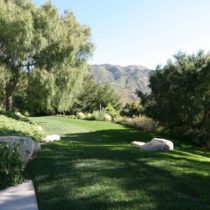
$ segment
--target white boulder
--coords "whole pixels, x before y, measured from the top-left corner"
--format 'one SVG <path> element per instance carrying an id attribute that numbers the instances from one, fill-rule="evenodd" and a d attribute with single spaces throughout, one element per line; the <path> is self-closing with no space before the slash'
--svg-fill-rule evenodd
<path id="1" fill-rule="evenodd" d="M 134 147 L 137 147 L 138 148 L 143 146 L 144 145 L 146 144 L 144 142 L 134 141 L 131 143 Z"/>
<path id="2" fill-rule="evenodd" d="M 18 150 L 21 159 L 24 164 L 27 164 L 29 160 L 31 160 L 37 153 L 41 151 L 41 148 L 39 143 L 35 141 L 33 141 L 31 137 L 27 137 L 13 136 L 3 136 L 1 137 L 0 138 L 0 142 L 4 142 L 13 143 L 18 146 Z"/>
<path id="3" fill-rule="evenodd" d="M 131 143 L 132 145 L 141 149 L 145 151 L 154 151 L 159 150 L 166 151 L 173 150 L 174 148 L 173 142 L 169 140 L 157 138 L 153 138 L 152 140 L 146 143 L 142 142 L 134 141 Z"/>
<path id="4" fill-rule="evenodd" d="M 43 141 L 48 142 L 58 141 L 62 138 L 58 135 L 48 135 L 50 136 L 46 136 L 43 140 Z"/>

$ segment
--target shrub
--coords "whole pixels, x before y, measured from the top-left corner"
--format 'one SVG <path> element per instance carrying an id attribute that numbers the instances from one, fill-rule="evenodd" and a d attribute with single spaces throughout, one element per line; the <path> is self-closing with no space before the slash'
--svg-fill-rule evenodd
<path id="1" fill-rule="evenodd" d="M 133 126 L 138 129 L 141 129 L 145 131 L 153 131 L 155 130 L 157 126 L 156 122 L 152 119 L 143 115 L 142 115 L 138 117 L 135 117 L 133 120 Z"/>
<path id="2" fill-rule="evenodd" d="M 119 113 L 119 111 L 118 111 L 113 107 L 111 103 L 108 103 L 107 108 L 106 106 L 106 111 L 113 117 L 115 118 L 120 116 Z"/>
<path id="3" fill-rule="evenodd" d="M 152 119 L 143 115 L 140 116 L 132 118 L 125 117 L 121 118 L 116 118 L 115 121 L 116 122 L 133 127 L 141 130 L 148 131 L 155 131 L 155 130 L 157 127 L 157 123 Z"/>
<path id="4" fill-rule="evenodd" d="M 120 113 L 122 116 L 132 117 L 135 116 L 139 116 L 143 111 L 143 106 L 142 108 L 141 104 L 137 103 L 130 103 L 132 104 L 127 103 L 122 109 Z"/>
<path id="5" fill-rule="evenodd" d="M 123 119 L 123 117 L 119 116 L 120 117 L 116 117 L 113 119 L 115 123 L 122 123 Z"/>
<path id="6" fill-rule="evenodd" d="M 61 114 L 57 114 L 56 116 L 68 118 L 73 119 L 77 119 L 77 116 L 75 115 L 69 115 Z"/>
<path id="7" fill-rule="evenodd" d="M 67 118 L 74 119 L 78 118 L 74 115 L 67 115 Z"/>
<path id="8" fill-rule="evenodd" d="M 94 120 L 94 118 L 92 114 L 91 113 L 87 113 L 85 117 L 85 119 L 90 120 Z"/>
<path id="9" fill-rule="evenodd" d="M 85 119 L 85 114 L 81 112 L 80 112 L 78 113 L 77 114 L 77 118 L 80 119 Z"/>
<path id="10" fill-rule="evenodd" d="M 105 119 L 105 115 L 107 120 L 109 118 L 111 117 L 109 114 L 107 114 L 105 110 L 101 110 L 99 111 L 94 111 L 92 114 L 93 118 L 96 120 L 100 121 L 104 121 Z M 109 117 L 107 116 L 109 115 Z"/>
<path id="11" fill-rule="evenodd" d="M 23 164 L 20 159 L 20 157 L 18 151 L 18 147 L 11 143 L 0 143 L 0 188 L 1 189 L 18 184 L 22 182 L 23 180 L 23 176 L 24 168 Z"/>
<path id="12" fill-rule="evenodd" d="M 104 113 L 103 111 L 94 111 L 92 114 L 92 115 L 94 119 L 94 120 L 103 121 L 103 117 Z"/>
<path id="13" fill-rule="evenodd" d="M 46 134 L 42 131 L 40 131 L 40 129 L 37 125 L 32 123 L 28 120 L 22 119 L 21 118 L 17 119 L 3 115 L 0 114 L 0 135 L 5 136 L 17 135 L 20 136 L 29 136 L 33 138 L 33 139 L 37 141 L 41 141 L 45 135 Z"/>
<path id="14" fill-rule="evenodd" d="M 112 116 L 108 114 L 104 114 L 104 121 L 112 121 Z"/>

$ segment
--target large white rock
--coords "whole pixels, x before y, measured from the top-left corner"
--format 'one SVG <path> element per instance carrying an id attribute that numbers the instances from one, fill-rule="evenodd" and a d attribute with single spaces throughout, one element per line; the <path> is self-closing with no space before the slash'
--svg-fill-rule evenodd
<path id="1" fill-rule="evenodd" d="M 143 142 L 135 141 L 134 140 L 131 144 L 135 147 L 139 148 L 143 146 L 144 145 L 146 144 Z"/>
<path id="2" fill-rule="evenodd" d="M 39 143 L 35 141 L 33 141 L 31 137 L 27 137 L 13 136 L 3 136 L 1 137 L 0 138 L 0 142 L 4 142 L 13 143 L 18 146 L 18 150 L 21 159 L 24 164 L 27 164 L 29 160 L 33 158 L 37 153 L 41 151 L 41 148 Z"/>
<path id="3" fill-rule="evenodd" d="M 43 140 L 43 141 L 48 142 L 58 141 L 62 138 L 60 136 L 55 134 L 56 135 L 52 135 L 46 136 Z"/>
<path id="4" fill-rule="evenodd" d="M 157 138 L 153 138 L 152 140 L 146 143 L 142 142 L 134 141 L 131 143 L 132 145 L 141 149 L 145 151 L 152 151 L 161 150 L 166 151 L 173 150 L 174 148 L 173 142 L 169 140 Z"/>

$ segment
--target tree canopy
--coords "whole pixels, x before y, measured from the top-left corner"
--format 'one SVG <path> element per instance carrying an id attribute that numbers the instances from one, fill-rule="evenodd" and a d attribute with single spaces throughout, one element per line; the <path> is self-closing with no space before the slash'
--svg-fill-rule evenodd
<path id="1" fill-rule="evenodd" d="M 13 96 L 17 85 L 20 80 L 21 74 L 25 74 L 29 75 L 32 72 L 41 69 L 55 75 L 55 92 L 61 95 L 62 99 L 66 99 L 65 95 L 67 93 L 62 92 L 62 87 L 64 84 L 69 88 L 65 88 L 65 91 L 70 92 L 69 84 L 72 83 L 71 79 L 74 71 L 78 77 L 78 71 L 82 72 L 86 67 L 85 63 L 92 52 L 93 48 L 90 38 L 90 30 L 88 27 L 80 25 L 79 23 L 71 12 L 67 12 L 63 15 L 60 15 L 57 9 L 53 6 L 51 2 L 48 2 L 39 7 L 38 7 L 29 0 L 0 0 L 0 59 L 1 73 L 6 69 L 9 78 L 4 87 L 4 91 L 6 99 L 6 107 L 8 111 L 12 109 Z M 61 102 L 66 103 L 66 100 L 60 100 L 54 101 L 58 109 L 65 110 L 66 108 Z M 67 80 L 64 75 L 66 75 L 70 72 L 71 73 Z M 75 76 L 73 81 L 75 84 Z M 72 85 L 70 90 L 73 90 Z"/>
<path id="2" fill-rule="evenodd" d="M 82 86 L 82 90 L 75 101 L 73 106 L 72 109 L 73 112 L 81 112 L 79 111 L 86 112 L 92 112 L 95 110 L 105 109 L 109 103 L 110 104 L 117 110 L 121 107 L 120 96 L 107 84 L 99 84 L 89 75 L 87 75 L 84 81 Z"/>
<path id="3" fill-rule="evenodd" d="M 173 57 L 175 61 L 169 60 L 166 66 L 157 68 L 150 78 L 151 95 L 147 99 L 147 113 L 154 118 L 165 124 L 168 128 L 179 136 L 184 136 L 197 143 L 205 144 L 210 141 L 210 137 L 209 133 L 210 129 L 210 59 L 209 55 L 205 55 L 202 51 L 195 55 L 187 55 L 183 53 L 179 53 Z"/>

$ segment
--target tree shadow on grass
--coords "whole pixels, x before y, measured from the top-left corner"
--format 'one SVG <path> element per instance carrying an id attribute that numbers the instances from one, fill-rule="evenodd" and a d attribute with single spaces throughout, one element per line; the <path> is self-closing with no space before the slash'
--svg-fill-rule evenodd
<path id="1" fill-rule="evenodd" d="M 63 140 L 67 141 L 71 141 L 75 140 L 78 144 L 79 143 L 90 145 L 90 144 L 99 145 L 109 144 L 111 145 L 116 144 L 120 145 L 124 143 L 129 144 L 133 141 L 135 140 L 142 141 L 147 141 L 151 140 L 154 136 L 154 134 L 146 132 L 143 132 L 132 129 L 128 130 L 104 130 L 93 132 L 86 133 L 66 134 L 63 138 Z"/>
<path id="2" fill-rule="evenodd" d="M 209 199 L 210 180 L 209 175 L 205 175 L 205 172 L 210 174 L 209 163 L 190 158 L 189 154 L 181 151 L 174 151 L 169 153 L 161 152 L 143 152 L 130 146 L 130 142 L 134 140 L 149 141 L 153 136 L 149 134 L 132 130 L 106 130 L 88 133 L 68 134 L 64 136 L 60 142 L 44 145 L 41 154 L 28 167 L 29 174 L 34 180 L 37 193 L 40 210 L 79 209 L 184 209 L 204 209 L 202 210 L 210 209 L 210 203 Z M 180 159 L 182 159 L 182 163 L 180 167 Z M 199 166 L 200 171 L 196 171 Z"/>

